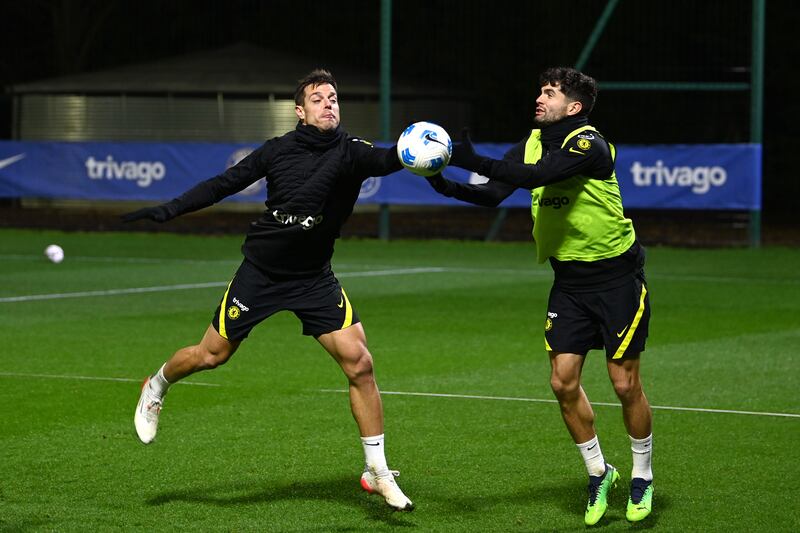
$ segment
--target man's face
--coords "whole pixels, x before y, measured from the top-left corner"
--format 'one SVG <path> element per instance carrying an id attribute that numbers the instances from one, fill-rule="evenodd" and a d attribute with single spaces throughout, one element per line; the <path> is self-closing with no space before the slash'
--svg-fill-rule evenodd
<path id="1" fill-rule="evenodd" d="M 554 85 L 547 84 L 541 88 L 541 94 L 536 100 L 535 123 L 541 126 L 545 126 L 553 124 L 567 117 L 578 113 L 582 108 L 582 104 L 577 101 L 571 101 L 567 97 L 560 89 L 560 85 L 557 83 Z"/>
<path id="2" fill-rule="evenodd" d="M 299 120 L 304 124 L 314 126 L 322 132 L 331 131 L 335 129 L 339 124 L 340 120 L 339 111 L 338 96 L 333 86 L 329 84 L 315 85 L 306 86 L 304 90 L 303 105 L 296 105 L 295 110 Z"/>

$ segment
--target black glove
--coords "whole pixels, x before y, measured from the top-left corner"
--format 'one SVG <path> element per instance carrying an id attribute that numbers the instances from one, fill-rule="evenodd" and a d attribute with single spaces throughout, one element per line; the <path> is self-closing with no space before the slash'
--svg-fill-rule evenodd
<path id="1" fill-rule="evenodd" d="M 435 191 L 445 196 L 450 196 L 450 181 L 444 178 L 440 172 L 434 175 L 426 178 L 426 179 Z"/>
<path id="2" fill-rule="evenodd" d="M 461 168 L 474 172 L 478 172 L 481 164 L 486 158 L 477 154 L 475 151 L 469 136 L 469 131 L 467 127 L 462 130 L 462 142 L 454 144 L 451 158 L 449 164 Z"/>
<path id="3" fill-rule="evenodd" d="M 120 217 L 123 222 L 127 223 L 143 219 L 147 219 L 162 223 L 174 217 L 169 208 L 164 204 L 156 206 L 143 208 L 135 211 L 123 214 Z"/>

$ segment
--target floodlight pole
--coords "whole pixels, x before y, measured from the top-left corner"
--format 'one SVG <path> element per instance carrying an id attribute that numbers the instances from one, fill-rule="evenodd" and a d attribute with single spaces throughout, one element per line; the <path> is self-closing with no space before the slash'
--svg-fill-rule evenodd
<path id="1" fill-rule="evenodd" d="M 763 95 L 765 24 L 765 12 L 766 0 L 752 0 L 752 36 L 751 49 L 752 53 L 751 66 L 750 95 L 750 143 L 762 144 L 763 120 Z M 750 211 L 749 236 L 750 246 L 757 248 L 761 246 L 761 204 L 758 208 Z"/>
<path id="2" fill-rule="evenodd" d="M 595 25 L 593 30 L 583 48 L 578 59 L 573 67 L 579 71 L 583 69 L 606 26 L 619 0 L 609 0 Z"/>
<path id="3" fill-rule="evenodd" d="M 391 40 L 392 18 L 392 0 L 381 0 L 380 25 L 381 30 L 380 41 L 380 89 L 379 96 L 381 141 L 390 142 L 391 118 Z M 390 213 L 389 204 L 382 202 L 379 206 L 378 233 L 379 240 L 388 240 L 390 235 Z"/>

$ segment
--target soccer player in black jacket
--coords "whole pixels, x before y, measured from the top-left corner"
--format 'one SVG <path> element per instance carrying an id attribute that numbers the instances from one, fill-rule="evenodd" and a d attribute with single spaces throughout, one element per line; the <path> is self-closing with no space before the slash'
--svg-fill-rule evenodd
<path id="1" fill-rule="evenodd" d="M 255 325 L 281 310 L 292 310 L 303 324 L 303 334 L 313 336 L 340 365 L 349 382 L 351 410 L 359 428 L 366 461 L 360 484 L 366 491 L 381 494 L 393 509 L 411 511 L 414 506 L 395 483 L 396 472 L 390 471 L 385 460 L 382 401 L 373 374 L 373 360 L 366 343 L 364 330 L 347 296 L 330 268 L 334 244 L 357 199 L 363 181 L 372 176 L 383 176 L 402 169 L 394 148 L 380 149 L 341 130 L 336 80 L 326 70 L 314 70 L 299 82 L 295 94 L 295 111 L 299 121 L 294 131 L 269 140 L 235 166 L 203 182 L 169 202 L 122 215 L 126 222 L 147 218 L 161 223 L 183 214 L 205 208 L 265 177 L 269 191 L 265 211 L 258 220 L 252 223 L 242 248 L 244 259 L 218 305 L 212 321 L 199 344 L 179 349 L 157 372 L 145 380 L 135 414 L 135 427 L 140 440 L 147 445 L 155 439 L 162 402 L 170 385 L 197 371 L 212 369 L 226 362 Z"/>

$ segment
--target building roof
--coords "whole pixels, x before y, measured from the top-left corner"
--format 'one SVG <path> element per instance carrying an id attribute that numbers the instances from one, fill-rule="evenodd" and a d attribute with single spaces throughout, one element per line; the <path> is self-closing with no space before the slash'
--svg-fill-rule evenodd
<path id="1" fill-rule="evenodd" d="M 13 93 L 63 93 L 94 94 L 123 93 L 197 94 L 204 93 L 293 95 L 297 80 L 316 67 L 326 68 L 334 74 L 341 91 L 349 96 L 377 96 L 379 92 L 379 78 L 376 72 L 335 65 L 321 65 L 308 58 L 268 49 L 242 42 L 226 47 L 167 58 L 145 63 L 127 65 L 100 71 L 70 75 L 14 85 L 9 88 Z M 392 96 L 441 96 L 446 93 L 440 89 L 433 89 L 426 84 L 415 84 L 392 79 Z"/>

